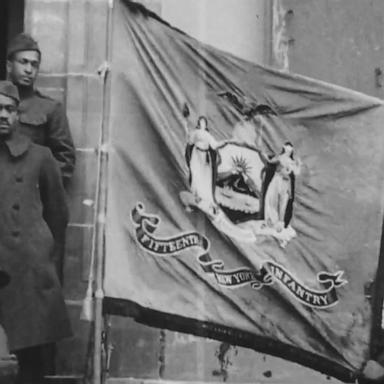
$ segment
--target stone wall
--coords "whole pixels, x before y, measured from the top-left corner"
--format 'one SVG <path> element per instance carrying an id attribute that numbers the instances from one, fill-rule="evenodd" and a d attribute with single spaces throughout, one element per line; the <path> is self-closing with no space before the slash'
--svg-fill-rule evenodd
<path id="1" fill-rule="evenodd" d="M 285 44 L 287 65 L 290 71 L 298 73 L 343 86 L 371 95 L 384 98 L 384 47 L 383 43 L 384 31 L 384 9 L 382 0 L 371 0 L 367 1 L 353 0 L 273 0 L 280 15 L 275 21 L 274 29 L 283 35 L 281 48 Z M 280 54 L 277 48 L 274 53 Z M 282 26 L 285 31 L 280 31 Z"/>
<path id="2" fill-rule="evenodd" d="M 97 74 L 97 69 L 105 60 L 107 9 L 107 0 L 26 0 L 25 19 L 25 29 L 38 40 L 42 50 L 42 63 L 38 86 L 43 92 L 65 103 L 76 148 L 77 161 L 75 174 L 68 190 L 68 199 L 70 207 L 70 222 L 67 233 L 67 246 L 66 250 L 64 290 L 75 334 L 74 338 L 60 344 L 58 360 L 59 372 L 67 374 L 84 372 L 86 351 L 90 333 L 89 324 L 79 320 L 82 300 L 85 294 L 91 250 L 91 240 L 93 228 L 94 204 L 96 185 L 97 148 L 101 126 L 102 94 L 102 83 Z"/>

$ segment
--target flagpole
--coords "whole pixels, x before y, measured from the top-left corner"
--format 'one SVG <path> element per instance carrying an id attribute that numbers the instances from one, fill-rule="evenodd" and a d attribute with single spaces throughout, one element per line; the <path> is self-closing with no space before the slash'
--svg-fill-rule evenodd
<path id="1" fill-rule="evenodd" d="M 102 353 L 103 313 L 103 300 L 104 296 L 103 285 L 104 255 L 105 257 L 105 231 L 107 200 L 108 157 L 109 128 L 110 86 L 109 78 L 110 64 L 112 53 L 112 38 L 113 16 L 114 0 L 108 0 L 108 6 L 106 40 L 106 61 L 99 72 L 103 79 L 103 93 L 102 120 L 99 145 L 98 168 L 99 172 L 98 177 L 96 209 L 96 221 L 95 225 L 96 237 L 96 275 L 95 288 L 94 311 L 94 345 L 93 368 L 93 384 L 100 384 L 104 381 L 102 361 Z"/>

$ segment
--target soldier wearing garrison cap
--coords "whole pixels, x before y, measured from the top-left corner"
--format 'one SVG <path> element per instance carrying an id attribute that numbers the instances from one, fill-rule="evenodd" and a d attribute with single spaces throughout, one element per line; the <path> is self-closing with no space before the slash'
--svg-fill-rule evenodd
<path id="1" fill-rule="evenodd" d="M 16 36 L 9 44 L 7 52 L 7 69 L 8 77 L 17 87 L 20 95 L 19 118 L 19 128 L 21 133 L 26 135 L 32 139 L 35 143 L 49 147 L 60 168 L 64 183 L 65 185 L 72 175 L 75 163 L 75 151 L 65 111 L 60 103 L 39 92 L 34 86 L 39 70 L 42 55 L 38 43 L 28 34 L 23 33 Z"/>
<path id="2" fill-rule="evenodd" d="M 18 90 L 17 88 L 12 82 L 8 81 L 1 81 L 0 88 L 0 94 L 2 94 L 11 98 L 15 100 L 18 105 L 20 103 L 20 99 Z"/>
<path id="3" fill-rule="evenodd" d="M 62 254 L 68 217 L 65 193 L 58 164 L 48 148 L 34 143 L 27 137 L 18 132 L 18 113 L 17 108 L 20 100 L 17 87 L 8 81 L 0 81 L 0 248 L 0 268 L 8 273 L 10 277 L 8 284 L 0 290 L 0 322 L 7 335 L 9 348 L 18 358 L 20 378 L 17 383 L 42 383 L 45 375 L 54 374 L 53 358 L 55 349 L 55 342 L 71 335 L 70 325 L 58 275 L 55 270 Z"/>

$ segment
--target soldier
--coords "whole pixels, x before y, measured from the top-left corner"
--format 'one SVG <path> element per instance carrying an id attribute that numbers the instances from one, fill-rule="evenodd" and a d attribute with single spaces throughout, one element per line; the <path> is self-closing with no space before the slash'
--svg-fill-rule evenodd
<path id="1" fill-rule="evenodd" d="M 73 173 L 75 162 L 75 151 L 65 112 L 62 105 L 58 102 L 40 93 L 34 86 L 39 70 L 41 59 L 41 52 L 37 42 L 29 35 L 23 33 L 16 36 L 9 44 L 7 54 L 7 71 L 9 79 L 17 86 L 21 100 L 19 108 L 19 128 L 21 132 L 31 138 L 35 143 L 46 146 L 50 148 L 54 157 L 59 164 L 65 186 Z"/>
<path id="2" fill-rule="evenodd" d="M 71 335 L 70 325 L 59 280 L 55 270 L 55 266 L 62 254 L 67 220 L 67 210 L 65 194 L 58 165 L 48 148 L 32 143 L 29 138 L 17 132 L 17 109 L 19 101 L 18 89 L 10 81 L 0 81 L 0 88 L 0 238 L 0 267 L 10 274 L 10 283 L 0 291 L 0 323 L 4 328 L 8 338 L 9 349 L 18 357 L 20 372 L 20 383 L 39 384 L 43 382 L 43 375 L 54 373 L 54 362 L 55 342 Z"/>

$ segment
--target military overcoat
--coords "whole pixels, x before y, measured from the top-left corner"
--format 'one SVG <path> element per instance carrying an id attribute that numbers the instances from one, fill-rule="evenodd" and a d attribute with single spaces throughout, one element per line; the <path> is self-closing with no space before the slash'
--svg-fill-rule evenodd
<path id="1" fill-rule="evenodd" d="M 28 136 L 33 142 L 50 148 L 52 153 L 59 165 L 64 181 L 70 178 L 73 174 L 75 163 L 75 150 L 66 114 L 62 104 L 56 101 L 34 89 L 27 96 L 23 96 L 19 108 L 19 123 L 18 127 L 20 132 Z"/>
<path id="2" fill-rule="evenodd" d="M 0 267 L 9 273 L 11 278 L 10 284 L 0 291 L 0 322 L 7 334 L 10 350 L 14 351 L 28 347 L 57 341 L 72 334 L 60 283 L 54 266 L 62 252 L 67 222 L 67 211 L 66 200 L 59 168 L 48 148 L 32 143 L 25 136 L 14 134 L 9 140 L 0 142 Z"/>

